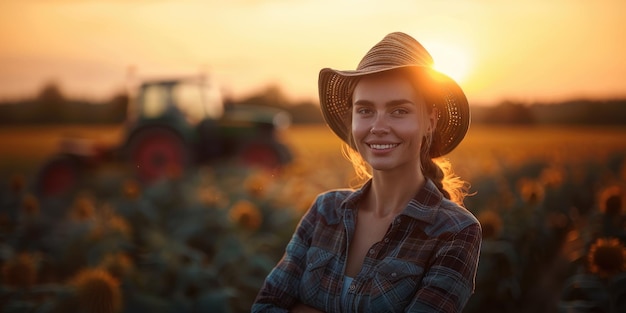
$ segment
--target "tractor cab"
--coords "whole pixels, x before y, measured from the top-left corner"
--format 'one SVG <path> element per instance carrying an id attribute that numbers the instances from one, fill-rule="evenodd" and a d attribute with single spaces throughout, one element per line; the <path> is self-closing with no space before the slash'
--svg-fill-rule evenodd
<path id="1" fill-rule="evenodd" d="M 225 112 L 221 96 L 218 89 L 208 84 L 203 78 L 192 78 L 190 79 L 178 79 L 147 81 L 142 83 L 128 108 L 126 124 L 127 131 L 130 135 L 139 128 L 154 125 L 159 125 L 172 128 L 188 140 L 195 126 L 206 120 L 220 120 Z"/>

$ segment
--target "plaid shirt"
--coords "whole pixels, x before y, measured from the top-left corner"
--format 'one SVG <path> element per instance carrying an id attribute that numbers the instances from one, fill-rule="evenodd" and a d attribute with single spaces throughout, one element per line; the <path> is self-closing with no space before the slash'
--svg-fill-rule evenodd
<path id="1" fill-rule="evenodd" d="M 285 312 L 298 301 L 325 312 L 461 312 L 473 291 L 481 241 L 481 228 L 476 218 L 467 210 L 444 198 L 432 182 L 428 179 L 425 185 L 394 220 L 383 239 L 372 246 L 364 260 L 361 271 L 354 279 L 344 300 L 340 296 L 343 283 L 349 239 L 354 234 L 359 201 L 370 187 L 371 180 L 358 190 L 333 190 L 320 195 L 310 209 L 303 217 L 286 249 L 285 255 L 268 276 L 252 307 L 252 312 Z"/>

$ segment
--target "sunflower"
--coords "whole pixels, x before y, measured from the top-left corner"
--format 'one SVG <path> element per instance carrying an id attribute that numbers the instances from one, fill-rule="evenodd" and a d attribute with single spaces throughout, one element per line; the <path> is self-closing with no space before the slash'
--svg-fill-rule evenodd
<path id="1" fill-rule="evenodd" d="M 604 278 L 610 277 L 618 273 L 626 271 L 626 247 L 616 238 L 598 238 L 591 246 L 588 253 L 587 258 L 590 272 L 598 275 Z"/>
<path id="2" fill-rule="evenodd" d="M 248 230 L 253 231 L 259 228 L 262 222 L 262 215 L 260 211 L 257 206 L 253 203 L 249 201 L 245 200 L 240 200 L 234 204 L 231 208 L 229 212 L 229 218 L 237 225 L 243 228 Z"/>
<path id="3" fill-rule="evenodd" d="M 228 206 L 229 200 L 226 194 L 218 188 L 211 185 L 202 186 L 197 189 L 197 196 L 200 203 L 209 207 L 224 207 Z"/>
<path id="4" fill-rule="evenodd" d="M 33 286 L 37 279 L 37 263 L 34 255 L 27 253 L 21 253 L 4 263 L 2 267 L 2 284 L 8 286 L 19 288 L 27 288 Z"/>
<path id="5" fill-rule="evenodd" d="M 83 269 L 72 278 L 69 285 L 75 289 L 75 299 L 82 312 L 107 313 L 114 313 L 122 311 L 122 294 L 120 289 L 118 280 L 113 277 L 110 273 L 102 269 Z"/>
<path id="6" fill-rule="evenodd" d="M 23 198 L 21 206 L 21 211 L 27 216 L 35 216 L 39 214 L 40 210 L 39 202 L 37 198 L 33 195 L 32 194 L 28 194 Z"/>
<path id="7" fill-rule="evenodd" d="M 100 263 L 99 267 L 109 272 L 112 276 L 120 281 L 125 277 L 126 277 L 133 271 L 134 267 L 133 263 L 130 257 L 123 253 L 116 253 L 114 254 L 109 254 L 104 257 Z"/>
<path id="8" fill-rule="evenodd" d="M 123 195 L 128 199 L 133 200 L 134 200 L 138 199 L 141 195 L 141 188 L 138 182 L 134 180 L 130 179 L 123 181 L 122 188 Z"/>
<path id="9" fill-rule="evenodd" d="M 483 239 L 494 239 L 498 238 L 502 230 L 503 224 L 502 220 L 499 214 L 498 214 L 492 210 L 485 210 L 480 213 L 478 217 L 482 229 Z"/>
<path id="10" fill-rule="evenodd" d="M 98 216 L 97 222 L 91 230 L 89 238 L 93 240 L 98 240 L 102 239 L 104 235 L 118 234 L 126 238 L 130 238 L 133 230 L 126 219 L 115 212 L 113 207 L 107 204 L 102 206 L 102 210 Z"/>
<path id="11" fill-rule="evenodd" d="M 601 191 L 598 201 L 599 201 L 598 206 L 600 211 L 608 216 L 618 216 L 624 213 L 625 202 L 624 195 L 621 188 L 616 185 L 608 187 Z"/>
<path id="12" fill-rule="evenodd" d="M 90 219 L 94 217 L 96 209 L 95 208 L 95 202 L 93 198 L 87 195 L 80 195 L 75 199 L 73 204 L 71 208 L 70 215 L 71 219 L 78 221 L 82 221 Z"/>
<path id="13" fill-rule="evenodd" d="M 106 225 L 109 231 L 120 234 L 126 238 L 130 238 L 132 229 L 127 220 L 121 216 L 117 215 L 111 215 L 106 221 Z"/>
<path id="14" fill-rule="evenodd" d="M 539 204 L 543 200 L 545 192 L 543 185 L 539 181 L 533 180 L 526 178 L 521 178 L 517 184 L 519 193 L 524 202 L 531 205 Z"/>
<path id="15" fill-rule="evenodd" d="M 257 198 L 261 198 L 267 193 L 268 187 L 271 183 L 273 179 L 270 173 L 263 171 L 259 171 L 246 178 L 244 183 L 244 187 L 248 194 L 253 197 Z"/>
<path id="16" fill-rule="evenodd" d="M 561 186 L 563 183 L 565 174 L 563 169 L 556 167 L 550 167 L 543 170 L 540 175 L 539 179 L 545 186 L 555 188 Z"/>

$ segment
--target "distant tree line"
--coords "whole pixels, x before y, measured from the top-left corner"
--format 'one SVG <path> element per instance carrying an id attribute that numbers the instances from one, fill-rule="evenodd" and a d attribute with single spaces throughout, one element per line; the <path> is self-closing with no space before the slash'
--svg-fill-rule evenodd
<path id="1" fill-rule="evenodd" d="M 626 126 L 626 99 L 596 100 L 581 99 L 552 103 L 525 103 L 510 101 L 504 101 L 494 106 L 472 105 L 472 123 L 479 124 L 507 125 L 591 125 Z M 108 100 L 99 102 L 70 99 L 64 96 L 56 83 L 49 83 L 32 99 L 0 102 L 0 125 L 39 124 L 112 124 L 121 123 L 125 120 L 130 98 L 126 93 L 122 92 L 113 96 Z M 294 124 L 312 124 L 324 122 L 318 104 L 310 101 L 293 102 L 288 99 L 277 86 L 270 86 L 265 89 L 240 99 L 224 98 L 225 105 L 247 104 L 280 108 L 290 113 Z"/>
<path id="2" fill-rule="evenodd" d="M 56 83 L 49 83 L 43 87 L 41 91 L 33 98 L 29 99 L 14 101 L 5 101 L 0 103 L 0 125 L 41 124 L 41 125 L 52 124 L 111 124 L 120 123 L 124 121 L 126 115 L 129 98 L 127 94 L 123 93 L 115 95 L 106 101 L 99 102 L 84 100 L 69 99 L 64 96 Z"/>
<path id="3" fill-rule="evenodd" d="M 479 124 L 526 125 L 587 125 L 598 126 L 602 125 L 613 126 L 621 125 L 626 127 L 626 99 L 595 100 L 582 99 L 578 100 L 572 100 L 555 103 L 536 103 L 526 104 L 517 102 L 507 101 L 503 102 L 498 105 L 489 107 L 485 106 L 480 106 L 472 107 L 472 122 Z"/>
<path id="4" fill-rule="evenodd" d="M 32 98 L 13 101 L 0 101 L 0 126 L 20 125 L 75 124 L 116 124 L 124 122 L 127 114 L 130 97 L 124 92 L 115 95 L 108 100 L 99 102 L 94 101 L 71 99 L 62 94 L 60 86 L 53 82 L 44 86 L 40 92 Z M 228 98 L 224 100 L 225 105 L 231 105 L 246 104 L 281 108 L 291 113 L 293 124 L 322 123 L 323 119 L 318 105 L 312 102 L 290 102 L 278 87 L 270 86 L 264 90 L 238 100 Z"/>

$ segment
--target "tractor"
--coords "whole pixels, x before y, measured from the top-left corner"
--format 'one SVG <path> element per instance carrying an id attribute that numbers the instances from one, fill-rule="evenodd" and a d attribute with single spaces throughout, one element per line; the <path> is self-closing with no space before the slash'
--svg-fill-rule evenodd
<path id="1" fill-rule="evenodd" d="M 61 146 L 61 151 L 41 165 L 35 180 L 35 188 L 40 196 L 57 196 L 71 193 L 87 181 L 91 175 L 105 164 L 120 164 L 141 183 L 149 185 L 169 175 L 179 175 L 199 165 L 217 165 L 226 163 L 244 167 L 261 167 L 273 170 L 292 162 L 292 155 L 287 146 L 278 139 L 277 132 L 289 126 L 291 119 L 289 114 L 283 110 L 271 107 L 241 104 L 225 106 L 217 89 L 201 77 L 151 80 L 142 82 L 129 102 L 128 111 L 124 127 L 124 138 L 120 144 L 114 147 L 100 147 L 86 140 L 66 140 Z"/>

